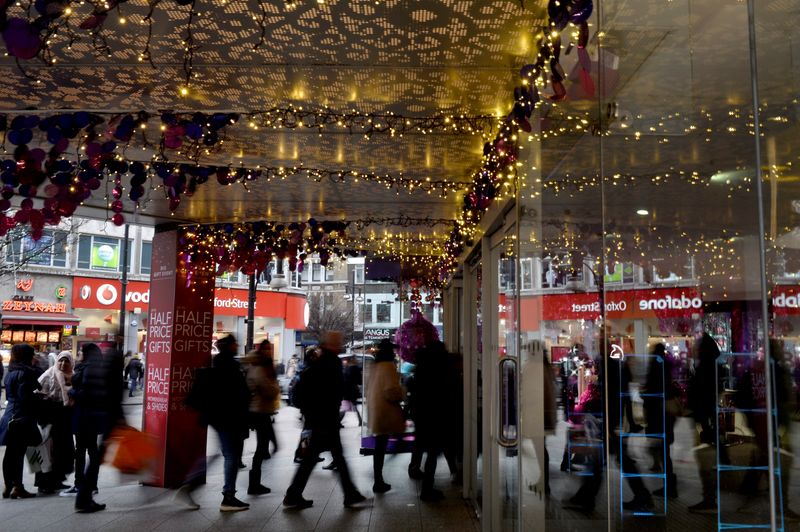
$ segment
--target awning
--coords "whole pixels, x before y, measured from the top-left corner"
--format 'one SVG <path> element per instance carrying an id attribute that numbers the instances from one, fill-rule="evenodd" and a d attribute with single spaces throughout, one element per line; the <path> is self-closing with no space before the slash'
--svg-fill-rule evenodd
<path id="1" fill-rule="evenodd" d="M 80 321 L 79 317 L 70 313 L 27 312 L 17 312 L 7 311 L 2 313 L 2 325 L 77 325 Z"/>

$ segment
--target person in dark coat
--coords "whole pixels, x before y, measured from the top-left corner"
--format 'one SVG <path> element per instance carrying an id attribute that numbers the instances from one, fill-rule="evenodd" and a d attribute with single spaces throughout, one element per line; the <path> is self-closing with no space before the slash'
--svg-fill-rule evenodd
<path id="1" fill-rule="evenodd" d="M 706 446 L 695 452 L 698 464 L 702 488 L 703 499 L 698 503 L 689 507 L 690 511 L 700 513 L 717 513 L 717 480 L 715 471 L 716 461 L 713 450 L 716 445 L 717 433 L 717 359 L 720 355 L 720 351 L 715 339 L 705 332 L 695 345 L 695 370 L 689 386 L 689 406 L 700 431 L 700 444 Z M 723 452 L 723 448 L 718 451 Z"/>
<path id="2" fill-rule="evenodd" d="M 143 372 L 143 366 L 137 355 L 133 355 L 129 361 L 125 368 L 125 376 L 129 381 L 129 397 L 133 397 L 139 380 Z"/>
<path id="3" fill-rule="evenodd" d="M 212 361 L 211 378 L 213 388 L 217 393 L 213 400 L 208 403 L 209 408 L 206 417 L 208 424 L 216 430 L 220 441 L 220 446 L 224 460 L 224 474 L 223 499 L 219 510 L 226 512 L 248 510 L 250 505 L 235 497 L 238 472 L 243 450 L 244 440 L 249 436 L 249 426 L 248 421 L 251 396 L 244 373 L 239 362 L 235 358 L 238 351 L 238 343 L 232 334 L 217 340 L 219 352 Z"/>
<path id="4" fill-rule="evenodd" d="M 5 487 L 2 493 L 3 498 L 17 499 L 34 497 L 36 495 L 26 491 L 23 484 L 23 467 L 26 449 L 31 443 L 28 434 L 37 429 L 38 399 L 36 392 L 40 387 L 32 364 L 34 353 L 33 347 L 27 344 L 17 344 L 12 347 L 8 373 L 5 378 L 6 395 L 8 403 L 4 414 L 0 421 L 0 445 L 6 445 L 5 455 L 2 464 Z"/>
<path id="5" fill-rule="evenodd" d="M 97 479 L 105 448 L 103 443 L 116 423 L 121 417 L 121 400 L 122 382 L 120 378 L 122 359 L 109 352 L 105 357 L 98 346 L 93 343 L 87 343 L 82 348 L 82 362 L 76 366 L 72 379 L 72 389 L 68 392 L 74 403 L 73 430 L 76 442 L 75 483 L 77 490 L 76 511 L 80 513 L 92 513 L 105 509 L 106 505 L 95 502 L 92 497 L 97 488 Z"/>
<path id="6" fill-rule="evenodd" d="M 666 346 L 662 343 L 657 343 L 651 353 L 661 359 L 651 359 L 649 363 L 643 402 L 647 423 L 647 432 L 653 434 L 664 432 L 664 441 L 657 440 L 651 449 L 654 459 L 654 466 L 662 465 L 665 469 L 666 475 L 665 485 L 652 493 L 659 497 L 667 496 L 674 499 L 678 496 L 677 487 L 677 477 L 674 472 L 670 449 L 675 440 L 674 428 L 676 421 L 675 412 L 670 409 L 670 405 L 677 401 L 678 391 L 674 384 L 672 376 L 675 363 L 672 355 L 666 351 Z"/>
<path id="7" fill-rule="evenodd" d="M 451 414 L 447 402 L 443 400 L 443 388 L 450 365 L 449 356 L 442 341 L 435 341 L 416 352 L 416 367 L 412 399 L 414 414 L 416 451 L 427 453 L 420 494 L 420 500 L 431 502 L 441 500 L 444 496 L 441 491 L 434 489 L 434 478 L 439 455 L 443 450 L 448 437 L 447 430 L 449 426 L 446 421 Z"/>
<path id="8" fill-rule="evenodd" d="M 303 509 L 313 505 L 313 501 L 304 499 L 302 495 L 310 475 L 317 462 L 320 452 L 329 449 L 338 472 L 344 493 L 344 506 L 351 506 L 365 500 L 352 482 L 344 456 L 339 433 L 339 410 L 343 395 L 342 363 L 338 357 L 342 345 L 340 333 L 328 332 L 322 344 L 320 356 L 306 369 L 297 385 L 301 387 L 296 399 L 305 419 L 305 428 L 311 432 L 309 446 L 286 494 L 283 502 L 285 506 Z"/>

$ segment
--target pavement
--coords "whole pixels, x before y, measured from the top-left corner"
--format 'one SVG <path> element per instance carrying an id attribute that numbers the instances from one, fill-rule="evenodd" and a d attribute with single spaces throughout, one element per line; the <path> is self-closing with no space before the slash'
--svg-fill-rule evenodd
<path id="1" fill-rule="evenodd" d="M 341 488 L 336 473 L 322 470 L 321 464 L 314 470 L 303 497 L 314 500 L 314 507 L 302 511 L 283 508 L 283 495 L 296 469 L 292 459 L 300 431 L 298 410 L 286 406 L 277 414 L 275 427 L 280 449 L 264 464 L 262 483 L 271 488 L 273 493 L 257 497 L 247 495 L 247 469 L 239 470 L 237 496 L 252 505 L 248 511 L 225 513 L 219 511 L 223 481 L 222 460 L 216 460 L 209 468 L 206 483 L 192 494 L 201 508 L 195 512 L 173 502 L 174 490 L 140 485 L 142 479 L 122 474 L 107 465 L 101 466 L 96 501 L 107 504 L 107 510 L 92 514 L 75 514 L 73 497 L 41 496 L 26 500 L 0 500 L 0 529 L 4 532 L 29 531 L 87 532 L 92 530 L 139 531 L 155 530 L 172 532 L 188 530 L 287 531 L 399 532 L 432 531 L 477 532 L 479 525 L 468 505 L 461 497 L 460 487 L 451 483 L 447 467 L 443 459 L 439 464 L 436 485 L 446 493 L 446 500 L 435 504 L 422 503 L 418 498 L 419 482 L 409 479 L 407 474 L 408 454 L 387 457 L 383 474 L 393 489 L 384 495 L 372 495 L 372 458 L 359 455 L 361 430 L 353 413 L 348 414 L 341 432 L 345 453 L 354 481 L 367 500 L 354 508 L 344 508 Z M 124 400 L 124 413 L 133 427 L 141 427 L 142 397 L 138 395 Z M 244 462 L 249 465 L 255 448 L 255 439 L 252 435 L 245 443 Z M 208 455 L 218 453 L 218 445 L 215 433 L 209 430 Z M 25 485 L 29 491 L 33 489 L 33 476 L 25 465 Z M 0 456 L 6 448 L 0 446 Z"/>

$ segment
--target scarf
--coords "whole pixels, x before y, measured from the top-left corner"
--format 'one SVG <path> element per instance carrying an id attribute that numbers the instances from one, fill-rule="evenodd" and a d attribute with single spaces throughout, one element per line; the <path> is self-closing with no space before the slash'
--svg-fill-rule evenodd
<path id="1" fill-rule="evenodd" d="M 71 401 L 69 394 L 71 387 L 71 380 L 73 373 L 73 360 L 71 354 L 67 351 L 63 351 L 56 357 L 56 364 L 48 369 L 39 377 L 39 381 L 42 385 L 42 393 L 47 399 L 55 401 L 61 401 L 65 405 L 69 405 Z M 58 362 L 64 358 L 68 359 L 70 363 L 70 370 L 66 372 L 58 370 Z"/>

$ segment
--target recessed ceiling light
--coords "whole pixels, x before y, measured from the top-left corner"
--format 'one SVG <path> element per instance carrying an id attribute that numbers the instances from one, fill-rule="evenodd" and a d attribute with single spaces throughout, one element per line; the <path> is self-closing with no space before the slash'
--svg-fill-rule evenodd
<path id="1" fill-rule="evenodd" d="M 641 216 L 645 216 L 649 214 L 649 211 L 645 209 L 638 209 L 635 213 Z"/>

